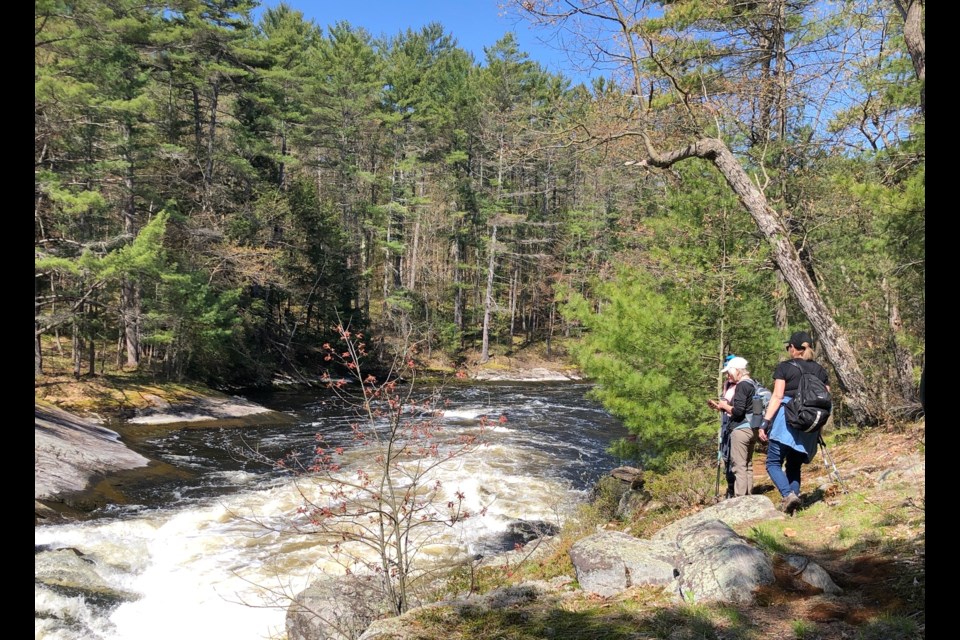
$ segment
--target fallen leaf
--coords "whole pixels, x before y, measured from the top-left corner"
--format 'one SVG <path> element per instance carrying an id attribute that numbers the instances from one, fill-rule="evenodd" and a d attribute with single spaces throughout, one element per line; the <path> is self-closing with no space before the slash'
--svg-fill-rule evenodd
<path id="1" fill-rule="evenodd" d="M 792 538 L 797 536 L 797 532 L 794 530 L 790 528 L 785 528 L 783 532 L 784 536 Z"/>

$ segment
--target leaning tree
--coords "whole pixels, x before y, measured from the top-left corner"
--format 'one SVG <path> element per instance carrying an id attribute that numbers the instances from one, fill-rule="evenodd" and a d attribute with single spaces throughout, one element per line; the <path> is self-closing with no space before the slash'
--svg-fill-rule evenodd
<path id="1" fill-rule="evenodd" d="M 790 149 L 817 144 L 829 118 L 829 98 L 859 52 L 849 45 L 857 28 L 854 18 L 877 8 L 876 3 L 850 3 L 827 6 L 834 13 L 822 14 L 823 2 L 772 0 L 746 3 L 723 0 L 676 0 L 660 2 L 635 2 L 623 0 L 514 0 L 508 3 L 517 14 L 552 32 L 553 37 L 583 62 L 619 75 L 625 90 L 619 128 L 593 129 L 587 126 L 565 133 L 569 141 L 592 143 L 632 138 L 641 141 L 624 165 L 662 170 L 693 157 L 707 160 L 719 171 L 768 242 L 774 263 L 809 321 L 836 372 L 854 421 L 863 425 L 877 422 L 877 392 L 863 375 L 856 350 L 811 276 L 809 258 L 799 253 L 786 204 L 770 184 L 783 188 Z M 908 33 L 917 33 L 923 5 L 916 0 L 905 4 L 904 16 Z M 917 74 L 923 79 L 922 35 L 918 50 L 915 37 L 908 46 L 914 61 L 921 59 Z"/>

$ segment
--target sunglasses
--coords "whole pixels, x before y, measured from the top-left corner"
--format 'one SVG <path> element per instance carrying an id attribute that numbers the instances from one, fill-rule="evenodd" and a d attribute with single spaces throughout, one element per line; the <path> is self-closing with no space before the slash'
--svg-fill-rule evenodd
<path id="1" fill-rule="evenodd" d="M 790 350 L 791 346 L 793 346 L 794 349 L 798 351 L 804 351 L 806 347 L 800 346 L 799 347 L 788 344 L 787 344 L 785 348 L 788 352 Z"/>

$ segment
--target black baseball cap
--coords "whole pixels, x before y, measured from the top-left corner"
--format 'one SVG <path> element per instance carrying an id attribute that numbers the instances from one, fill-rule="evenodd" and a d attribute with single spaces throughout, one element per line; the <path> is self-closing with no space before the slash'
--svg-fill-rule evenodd
<path id="1" fill-rule="evenodd" d="M 786 344 L 794 346 L 796 348 L 802 348 L 805 342 L 808 346 L 812 346 L 813 342 L 809 334 L 804 331 L 793 332 Z"/>

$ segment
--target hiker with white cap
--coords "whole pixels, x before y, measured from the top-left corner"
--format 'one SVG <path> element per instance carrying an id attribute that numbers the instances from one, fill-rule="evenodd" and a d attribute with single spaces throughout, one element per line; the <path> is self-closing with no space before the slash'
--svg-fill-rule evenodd
<path id="1" fill-rule="evenodd" d="M 752 459 L 758 433 L 752 426 L 748 414 L 751 410 L 756 386 L 750 376 L 747 359 L 740 357 L 732 357 L 726 364 L 722 371 L 734 388 L 732 399 L 709 400 L 708 405 L 713 409 L 724 412 L 727 416 L 725 428 L 725 437 L 729 439 L 728 452 L 728 488 L 727 497 L 736 497 L 748 495 L 752 492 L 753 484 Z"/>

